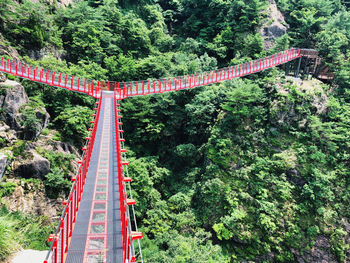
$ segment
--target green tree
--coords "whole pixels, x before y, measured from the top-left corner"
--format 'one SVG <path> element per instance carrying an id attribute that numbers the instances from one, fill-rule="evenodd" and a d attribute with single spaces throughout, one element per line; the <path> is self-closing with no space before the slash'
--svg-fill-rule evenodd
<path id="1" fill-rule="evenodd" d="M 65 177 L 65 175 L 62 169 L 58 168 L 53 168 L 51 172 L 46 175 L 45 178 L 44 184 L 49 198 L 57 198 L 60 194 L 64 193 L 66 196 L 70 189 L 71 184 Z"/>
<path id="2" fill-rule="evenodd" d="M 71 142 L 77 146 L 82 146 L 85 139 L 89 134 L 88 130 L 90 126 L 90 122 L 92 119 L 92 115 L 93 111 L 87 107 L 81 106 L 76 106 L 71 108 L 66 108 L 58 115 L 54 121 L 56 125 L 62 128 L 61 133 L 65 140 Z"/>

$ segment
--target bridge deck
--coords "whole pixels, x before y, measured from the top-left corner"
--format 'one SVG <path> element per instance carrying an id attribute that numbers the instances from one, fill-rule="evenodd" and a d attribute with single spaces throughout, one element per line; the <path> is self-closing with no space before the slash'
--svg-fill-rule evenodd
<path id="1" fill-rule="evenodd" d="M 109 95 L 105 93 L 101 101 L 101 112 L 95 142 L 82 198 L 70 244 L 66 260 L 67 263 L 77 263 L 86 262 L 91 263 L 122 262 L 122 244 L 120 210 L 116 158 L 116 145 L 114 115 L 112 94 Z"/>

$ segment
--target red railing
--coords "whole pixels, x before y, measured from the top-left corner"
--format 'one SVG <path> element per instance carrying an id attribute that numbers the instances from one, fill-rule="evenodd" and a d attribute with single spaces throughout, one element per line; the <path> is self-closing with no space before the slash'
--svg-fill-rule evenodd
<path id="1" fill-rule="evenodd" d="M 110 82 L 100 84 L 105 87 L 108 86 L 108 90 L 115 90 L 116 92 L 117 99 L 122 99 L 133 96 L 138 96 L 157 93 L 193 88 L 199 86 L 203 86 L 245 76 L 270 68 L 280 65 L 300 57 L 301 55 L 301 49 L 291 48 L 291 49 L 263 58 L 233 66 L 206 72 L 199 73 L 191 75 L 182 76 L 152 80 L 121 82 Z"/>
<path id="2" fill-rule="evenodd" d="M 99 96 L 101 88 L 115 92 L 118 100 L 133 96 L 137 96 L 193 88 L 198 86 L 202 86 L 220 82 L 248 75 L 283 64 L 309 53 L 310 50 L 294 48 L 291 49 L 263 58 L 233 66 L 190 75 L 167 78 L 160 79 L 123 82 L 107 81 L 95 81 L 72 76 L 35 67 L 16 61 L 2 58 L 0 70 L 4 72 L 34 81 L 57 87 L 63 88 L 74 91 L 88 94 L 96 98 Z"/>
<path id="3" fill-rule="evenodd" d="M 133 241 L 138 240 L 143 238 L 142 232 L 138 232 L 134 209 L 136 202 L 132 197 L 130 190 L 129 194 L 130 199 L 128 199 L 127 193 L 126 184 L 128 184 L 130 189 L 130 182 L 133 180 L 129 177 L 126 177 L 128 163 L 125 158 L 126 149 L 124 147 L 124 142 L 121 118 L 120 111 L 121 113 L 120 105 L 118 102 L 116 94 L 114 94 L 115 128 L 116 126 L 116 142 L 117 164 L 118 179 L 119 191 L 120 205 L 122 236 L 123 258 L 123 262 L 136 262 L 135 255 L 135 251 Z M 132 206 L 133 216 L 133 223 L 135 231 L 132 230 L 129 207 Z M 141 262 L 143 262 L 141 250 L 140 243 L 138 243 Z"/>
<path id="4" fill-rule="evenodd" d="M 101 91 L 100 82 L 87 79 L 86 78 L 82 79 L 79 77 L 71 76 L 67 74 L 64 74 L 28 65 L 19 61 L 6 59 L 2 56 L 1 61 L 0 71 L 14 75 L 22 78 L 52 86 L 87 94 L 96 98 L 100 95 L 100 89 Z"/>
<path id="5" fill-rule="evenodd" d="M 82 162 L 80 162 L 80 166 L 76 176 L 72 178 L 73 184 L 67 200 L 63 202 L 64 208 L 56 233 L 49 236 L 49 242 L 52 242 L 49 252 L 44 262 L 45 263 L 64 263 L 67 254 L 70 241 L 73 231 L 79 207 L 80 202 L 83 192 L 87 173 L 89 168 L 90 160 L 93 149 L 100 114 L 101 104 L 101 99 L 96 103 L 97 107 L 95 109 L 94 120 L 92 121 L 93 127 L 89 129 L 91 136 L 86 138 L 87 142 L 83 148 L 84 153 Z M 102 97 L 102 92 L 100 91 L 99 97 Z"/>

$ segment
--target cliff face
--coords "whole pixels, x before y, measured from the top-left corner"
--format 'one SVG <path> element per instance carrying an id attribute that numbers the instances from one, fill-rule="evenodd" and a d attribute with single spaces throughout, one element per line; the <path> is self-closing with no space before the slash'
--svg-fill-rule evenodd
<path id="1" fill-rule="evenodd" d="M 29 100 L 28 97 L 24 90 L 24 87 L 17 82 L 9 80 L 5 80 L 7 81 L 0 83 L 0 86 L 3 87 L 3 91 L 4 95 L 2 95 L 3 100 L 0 103 L 3 109 L 3 113 L 1 114 L 2 120 L 4 120 L 6 124 L 10 126 L 11 129 L 18 131 L 22 128 L 20 122 L 21 119 L 20 108 L 30 101 Z"/>
<path id="2" fill-rule="evenodd" d="M 41 106 L 37 106 L 33 107 L 30 103 L 29 99 L 25 91 L 23 86 L 17 82 L 9 80 L 3 81 L 5 82 L 0 82 L 0 86 L 2 89 L 2 95 L 0 95 L 0 105 L 2 108 L 2 113 L 0 113 L 0 120 L 4 121 L 12 130 L 16 131 L 17 136 L 22 139 L 33 140 L 37 138 L 40 134 L 42 130 L 46 128 L 50 120 L 50 116 L 47 112 L 45 108 Z M 29 119 L 32 118 L 33 120 Z"/>
<path id="3" fill-rule="evenodd" d="M 285 21 L 284 17 L 280 11 L 278 9 L 275 0 L 269 0 L 269 3 L 267 11 L 266 9 L 267 17 L 263 22 L 261 27 L 259 31 L 263 39 L 263 44 L 265 49 L 269 49 L 273 47 L 277 38 L 279 38 L 286 34 L 289 26 L 288 25 Z"/>
<path id="4" fill-rule="evenodd" d="M 47 217 L 48 221 L 54 224 L 56 223 L 59 217 L 60 213 L 62 209 L 62 204 L 63 198 L 61 197 L 57 199 L 50 199 L 46 197 L 45 190 L 45 186 L 38 181 L 33 181 L 23 180 L 20 178 L 11 178 L 6 181 L 13 183 L 15 187 L 12 193 L 6 196 L 2 197 L 1 203 L 11 212 L 18 212 L 35 216 L 43 216 Z"/>
<path id="5" fill-rule="evenodd" d="M 64 197 L 63 192 L 58 193 L 58 197 L 53 199 L 48 198 L 46 180 L 48 175 L 59 161 L 66 161 L 66 165 L 71 167 L 70 171 L 64 176 L 69 177 L 73 175 L 78 166 L 74 159 L 79 156 L 78 151 L 72 146 L 66 143 L 54 140 L 55 131 L 46 129 L 50 121 L 50 116 L 42 105 L 38 105 L 28 97 L 24 87 L 18 82 L 6 79 L 2 74 L 2 82 L 0 82 L 0 177 L 2 177 L 0 184 L 0 190 L 1 204 L 5 206 L 11 212 L 19 212 L 29 214 L 36 216 L 48 216 L 50 222 L 55 222 L 62 208 L 61 203 Z M 55 165 L 50 164 L 54 161 Z"/>
<path id="6" fill-rule="evenodd" d="M 1 179 L 4 173 L 7 166 L 8 157 L 4 154 L 2 153 L 0 153 L 0 182 L 1 180 Z"/>

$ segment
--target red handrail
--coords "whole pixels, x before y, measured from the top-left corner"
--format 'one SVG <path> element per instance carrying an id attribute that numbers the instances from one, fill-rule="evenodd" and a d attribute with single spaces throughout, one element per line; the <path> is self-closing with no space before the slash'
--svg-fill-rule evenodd
<path id="1" fill-rule="evenodd" d="M 126 87 L 121 92 L 117 90 L 116 94 L 116 98 L 120 100 L 128 97 L 167 92 L 182 89 L 187 89 L 199 86 L 208 85 L 212 83 L 217 83 L 228 80 L 262 71 L 269 68 L 277 66 L 298 58 L 303 55 L 298 48 L 291 48 L 291 49 L 263 58 L 244 63 L 237 65 L 211 71 L 198 73 L 195 75 L 190 75 L 159 79 L 149 80 L 144 80 L 124 82 L 116 82 L 110 87 L 122 86 Z M 108 82 L 113 83 L 113 80 Z"/>
<path id="2" fill-rule="evenodd" d="M 134 223 L 135 231 L 132 231 L 132 229 L 130 217 L 129 206 L 132 206 L 132 210 L 136 201 L 132 199 L 131 190 L 129 194 L 131 199 L 128 199 L 126 187 L 126 182 L 128 182 L 130 187 L 131 178 L 125 176 L 125 172 L 129 163 L 124 160 L 122 154 L 127 151 L 123 148 L 124 144 L 122 125 L 119 106 L 120 106 L 117 99 L 117 92 L 115 89 L 114 96 L 115 125 L 116 129 L 116 142 L 117 164 L 120 206 L 122 239 L 123 257 L 123 262 L 136 262 L 135 256 L 135 252 L 133 242 L 135 240 L 142 239 L 143 237 L 142 233 L 138 232 L 134 210 L 133 209 L 134 219 Z M 139 251 L 141 252 L 140 244 L 139 246 Z M 141 257 L 141 263 L 142 261 L 142 255 Z"/>
<path id="3" fill-rule="evenodd" d="M 7 73 L 37 82 L 45 84 L 78 92 L 85 93 L 96 98 L 100 95 L 100 87 L 93 88 L 89 90 L 85 90 L 80 84 L 80 78 L 74 77 L 67 74 L 62 77 L 62 73 L 57 72 L 43 69 L 38 70 L 37 66 L 34 70 L 32 70 L 33 66 L 21 63 L 22 62 L 14 60 L 10 61 L 9 59 L 6 61 L 3 56 L 1 59 L 0 71 Z M 95 81 L 84 79 L 84 84 L 87 81 L 92 83 Z M 64 82 L 62 84 L 62 78 L 64 78 Z"/>
<path id="4" fill-rule="evenodd" d="M 75 177 L 72 178 L 73 184 L 67 200 L 62 203 L 65 206 L 60 220 L 59 226 L 55 234 L 49 236 L 49 242 L 52 242 L 49 252 L 44 262 L 45 263 L 63 263 L 67 254 L 70 241 L 73 231 L 79 207 L 79 204 L 83 193 L 86 177 L 88 170 L 92 153 L 97 130 L 97 127 L 100 115 L 101 103 L 101 99 L 95 103 L 99 106 L 94 109 L 96 113 L 94 115 L 93 127 L 89 129 L 91 133 L 90 137 L 86 137 L 87 141 L 83 149 L 84 153 L 82 162 Z M 102 97 L 102 91 L 100 91 L 100 97 Z"/>
<path id="5" fill-rule="evenodd" d="M 123 99 L 132 96 L 136 96 L 157 93 L 162 93 L 166 91 L 172 91 L 216 83 L 252 74 L 290 61 L 309 53 L 304 49 L 293 48 L 261 59 L 254 60 L 250 62 L 215 70 L 208 72 L 197 73 L 196 76 L 192 75 L 183 76 L 153 80 L 145 80 L 122 82 L 108 81 L 107 89 L 113 89 L 116 93 L 117 99 Z M 67 75 L 62 76 L 62 73 L 51 72 L 47 70 L 35 68 L 33 71 L 32 66 L 24 64 L 15 60 L 11 61 L 8 58 L 7 61 L 2 57 L 0 68 L 1 71 L 17 76 L 53 86 L 73 90 L 77 92 L 85 93 L 96 98 L 98 97 L 103 86 L 103 81 L 96 81 L 84 79 L 84 86 L 80 85 L 81 78 Z M 201 83 L 200 78 L 198 78 L 198 74 L 206 76 Z M 86 90 L 86 83 L 88 83 L 88 87 Z M 171 82 L 171 86 L 166 84 Z"/>

